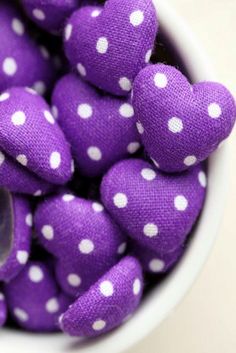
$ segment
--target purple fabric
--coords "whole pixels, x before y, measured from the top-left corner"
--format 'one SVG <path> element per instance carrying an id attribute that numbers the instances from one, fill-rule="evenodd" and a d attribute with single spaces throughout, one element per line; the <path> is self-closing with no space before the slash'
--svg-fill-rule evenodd
<path id="1" fill-rule="evenodd" d="M 81 76 L 94 85 L 110 93 L 121 96 L 129 93 L 132 87 L 133 80 L 141 69 L 146 66 L 149 61 L 157 32 L 158 25 L 155 10 L 151 0 L 107 0 L 104 7 L 98 6 L 86 6 L 75 12 L 68 21 L 65 30 L 64 38 L 65 46 L 65 52 L 73 67 L 76 66 Z"/>
<path id="2" fill-rule="evenodd" d="M 57 260 L 56 273 L 58 282 L 66 293 L 75 296 L 81 295 L 111 267 L 118 261 L 123 251 L 126 239 L 121 232 L 118 227 L 111 219 L 101 204 L 76 197 L 70 194 L 65 194 L 49 198 L 46 201 L 40 204 L 35 215 L 35 226 L 40 242 L 44 247 L 48 251 L 55 256 Z"/>
<path id="3" fill-rule="evenodd" d="M 73 336 L 79 336 L 92 337 L 100 335 L 113 329 L 118 326 L 128 317 L 134 312 L 141 300 L 143 284 L 142 271 L 140 264 L 134 257 L 125 257 L 109 271 L 82 296 L 74 303 L 60 319 L 61 328 L 65 332 Z"/>
<path id="4" fill-rule="evenodd" d="M 147 162 L 137 159 L 129 159 L 131 160 L 122 161 L 113 166 L 108 173 L 104 176 L 101 187 L 101 192 L 103 203 L 114 219 L 126 232 L 129 236 L 133 238 L 142 245 L 158 253 L 165 253 L 172 252 L 179 248 L 184 242 L 196 220 L 203 206 L 205 194 L 206 176 L 201 166 L 197 166 L 193 170 L 174 176 L 162 174 Z"/>
<path id="5" fill-rule="evenodd" d="M 4 326 L 5 323 L 7 319 L 7 309 L 5 297 L 4 293 L 0 290 L 0 327 Z"/>
<path id="6" fill-rule="evenodd" d="M 8 282 L 14 278 L 23 268 L 27 262 L 29 257 L 33 219 L 29 203 L 26 199 L 20 196 L 11 194 L 6 191 L 1 192 L 1 202 L 5 204 L 1 206 L 1 242 L 0 280 Z"/>
<path id="7" fill-rule="evenodd" d="M 40 93 L 44 94 L 48 88 L 50 88 L 55 75 L 54 68 L 45 48 L 37 46 L 27 33 L 27 27 L 18 11 L 9 5 L 10 1 L 1 1 L 0 8 L 0 21 L 1 25 L 0 46 L 0 92 L 12 86 L 25 86 L 34 87 Z"/>
<path id="8" fill-rule="evenodd" d="M 121 99 L 110 96 L 106 96 L 83 81 L 73 74 L 70 74 L 63 77 L 57 84 L 54 90 L 52 102 L 58 113 L 58 121 L 72 147 L 72 152 L 79 170 L 83 174 L 92 177 L 100 175 L 106 171 L 113 163 L 137 151 L 140 146 L 139 139 L 135 124 L 134 111 L 129 99 Z"/>
<path id="9" fill-rule="evenodd" d="M 80 0 L 25 0 L 21 0 L 21 2 L 27 15 L 40 27 L 49 31 L 53 33 L 57 33 L 59 34 L 62 28 L 67 17 L 69 17 L 72 12 L 79 6 Z"/>
<path id="10" fill-rule="evenodd" d="M 42 97 L 27 89 L 18 87 L 20 88 L 12 88 L 5 92 L 0 97 L 0 120 L 1 124 L 0 135 L 0 144 L 1 150 L 15 159 L 19 163 L 40 177 L 50 182 L 57 184 L 63 184 L 69 180 L 72 174 L 71 167 L 72 160 L 69 146 L 61 130 L 52 115 L 49 107 Z"/>
<path id="11" fill-rule="evenodd" d="M 228 90 L 222 84 L 211 82 L 203 82 L 191 85 L 181 72 L 173 67 L 162 64 L 150 66 L 141 71 L 135 80 L 133 96 L 133 101 L 137 122 L 137 127 L 141 135 L 142 141 L 149 155 L 161 169 L 167 172 L 177 172 L 182 171 L 206 159 L 230 133 L 235 123 L 236 109 L 234 99 Z"/>
<path id="12" fill-rule="evenodd" d="M 30 261 L 19 275 L 9 283 L 4 286 L 7 303 L 10 314 L 16 323 L 23 328 L 30 331 L 44 332 L 57 331 L 59 330 L 58 323 L 58 318 L 68 307 L 71 300 L 64 294 L 60 291 L 55 281 L 53 272 L 50 267 L 44 262 L 34 261 Z"/>

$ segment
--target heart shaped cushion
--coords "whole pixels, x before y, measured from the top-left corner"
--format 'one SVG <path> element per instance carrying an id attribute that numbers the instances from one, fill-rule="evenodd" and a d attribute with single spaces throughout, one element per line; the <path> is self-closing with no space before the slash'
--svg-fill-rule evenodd
<path id="1" fill-rule="evenodd" d="M 106 96 L 86 83 L 81 80 L 74 74 L 70 74 L 63 77 L 57 84 L 54 90 L 52 101 L 54 107 L 57 107 L 58 115 L 58 121 L 72 147 L 72 151 L 79 170 L 84 175 L 92 177 L 100 175 L 106 171 L 113 163 L 137 151 L 140 146 L 139 141 L 139 137 L 135 125 L 135 120 L 133 108 L 129 100 L 115 98 L 111 96 Z"/>
<path id="2" fill-rule="evenodd" d="M 40 177 L 52 183 L 59 184 L 65 184 L 70 178 L 72 173 L 71 168 L 72 163 L 69 144 L 66 141 L 63 133 L 50 112 L 50 109 L 45 100 L 34 91 L 19 87 L 20 88 L 12 88 L 5 92 L 0 97 L 0 120 L 1 124 L 0 135 L 0 144 L 1 150 L 12 157 L 19 163 Z"/>
<path id="3" fill-rule="evenodd" d="M 29 331 L 44 332 L 59 331 L 58 318 L 68 307 L 71 301 L 66 295 L 62 293 L 55 282 L 53 270 L 47 263 L 38 261 L 30 261 L 19 275 L 9 283 L 4 285 L 4 289 L 7 300 L 9 312 L 16 323 L 21 327 Z"/>
<path id="4" fill-rule="evenodd" d="M 108 0 L 104 7 L 94 6 L 86 6 L 73 13 L 65 28 L 65 52 L 72 66 L 77 66 L 78 71 L 85 79 L 99 88 L 116 95 L 126 95 L 131 91 L 133 80 L 141 69 L 146 66 L 149 61 L 157 31 L 158 24 L 157 23 L 156 12 L 151 0 Z"/>
<path id="5" fill-rule="evenodd" d="M 177 175 L 166 175 L 156 171 L 150 163 L 137 159 L 130 159 L 118 163 L 111 168 L 108 173 L 104 176 L 101 187 L 101 192 L 103 203 L 116 222 L 124 229 L 129 236 L 136 240 L 139 244 L 152 250 L 158 254 L 165 254 L 177 250 L 184 242 L 196 220 L 202 208 L 205 195 L 206 177 L 201 165 L 190 171 Z"/>
<path id="6" fill-rule="evenodd" d="M 112 268 L 101 278 L 82 296 L 73 304 L 69 308 L 66 312 L 60 319 L 60 324 L 63 331 L 73 336 L 94 337 L 105 333 L 113 329 L 121 324 L 128 317 L 134 312 L 141 300 L 143 285 L 142 269 L 138 261 L 133 257 L 127 256 Z"/>
<path id="7" fill-rule="evenodd" d="M 174 67 L 161 64 L 149 66 L 140 72 L 135 81 L 134 88 L 133 103 L 137 120 L 137 127 L 141 135 L 141 138 L 148 154 L 163 171 L 170 172 L 177 172 L 185 170 L 194 165 L 206 159 L 230 133 L 235 123 L 236 109 L 234 99 L 230 93 L 223 85 L 213 82 L 203 82 L 191 85 L 183 74 Z"/>
<path id="8" fill-rule="evenodd" d="M 7 319 L 7 307 L 6 303 L 5 296 L 1 290 L 0 293 L 0 327 L 4 326 L 5 323 Z"/>
<path id="9" fill-rule="evenodd" d="M 57 260 L 56 270 L 58 282 L 66 293 L 75 296 L 80 295 L 86 291 L 94 282 L 119 260 L 123 252 L 126 239 L 116 224 L 111 219 L 100 203 L 86 200 L 76 197 L 70 193 L 49 198 L 37 208 L 35 216 L 35 226 L 40 242 L 46 250 L 55 256 Z"/>

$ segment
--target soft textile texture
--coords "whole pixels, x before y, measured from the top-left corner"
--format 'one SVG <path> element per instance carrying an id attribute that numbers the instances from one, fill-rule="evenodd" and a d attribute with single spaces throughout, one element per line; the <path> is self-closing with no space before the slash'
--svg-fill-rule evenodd
<path id="1" fill-rule="evenodd" d="M 228 90 L 222 85 L 218 83 L 208 82 L 204 82 L 191 85 L 183 74 L 173 67 L 162 64 L 150 66 L 141 71 L 135 80 L 133 96 L 133 103 L 137 120 L 137 127 L 146 150 L 150 157 L 155 160 L 156 165 L 162 170 L 168 172 L 180 172 L 206 159 L 230 133 L 235 123 L 236 111 L 234 99 Z"/>
<path id="2" fill-rule="evenodd" d="M 53 272 L 48 264 L 37 261 L 30 261 L 19 275 L 9 283 L 4 286 L 7 303 L 9 311 L 15 322 L 20 326 L 30 331 L 44 332 L 57 331 L 59 330 L 58 323 L 58 318 L 68 307 L 71 300 L 60 291 L 55 281 Z"/>
<path id="3" fill-rule="evenodd" d="M 141 300 L 143 285 L 142 270 L 138 261 L 132 257 L 125 257 L 108 272 L 81 297 L 76 301 L 60 319 L 61 328 L 65 332 L 73 336 L 79 336 L 92 337 L 100 335 L 113 329 L 119 325 L 134 312 Z"/>
<path id="4" fill-rule="evenodd" d="M 68 21 L 66 26 L 64 35 L 65 47 L 65 52 L 73 67 L 77 66 L 78 71 L 83 78 L 98 87 L 110 93 L 117 95 L 127 95 L 131 90 L 133 81 L 140 70 L 149 62 L 158 26 L 155 10 L 151 0 L 107 0 L 104 7 L 98 6 L 91 6 L 83 7 L 74 13 Z"/>
<path id="5" fill-rule="evenodd" d="M 72 174 L 71 167 L 72 160 L 71 159 L 70 149 L 62 131 L 55 121 L 45 100 L 34 91 L 18 87 L 20 88 L 12 88 L 5 92 L 0 97 L 0 122 L 1 126 L 0 133 L 0 146 L 1 150 L 12 157 L 19 163 L 40 177 L 55 184 L 63 184 L 69 180 Z"/>
<path id="6" fill-rule="evenodd" d="M 11 1 L 1 1 L 0 8 L 0 21 L 1 25 L 0 44 L 0 92 L 12 86 L 33 86 L 40 94 L 44 94 L 51 85 L 54 78 L 54 68 L 53 66 L 46 48 L 37 46 L 27 33 L 27 27 L 18 11 L 10 5 Z"/>
<path id="7" fill-rule="evenodd" d="M 174 176 L 162 174 L 156 170 L 152 165 L 142 160 L 136 159 L 122 161 L 113 166 L 108 173 L 104 176 L 101 187 L 101 192 L 103 203 L 114 219 L 126 232 L 128 235 L 138 241 L 138 243 L 154 251 L 158 254 L 164 254 L 177 250 L 184 242 L 196 220 L 202 208 L 205 195 L 206 180 L 206 176 L 201 166 L 197 166 L 192 170 L 179 175 Z"/>
<path id="8" fill-rule="evenodd" d="M 1 246 L 8 248 L 8 253 L 3 256 L 3 263 L 0 263 L 0 280 L 8 282 L 14 278 L 23 268 L 27 262 L 29 256 L 32 230 L 32 221 L 33 223 L 32 215 L 29 203 L 25 198 L 17 195 L 12 195 L 6 191 L 5 198 L 3 193 L 0 194 L 2 199 L 4 196 L 5 206 L 4 212 L 1 208 Z M 7 241 L 6 237 L 10 238 L 11 240 L 10 246 L 3 244 L 4 238 L 6 243 Z"/>
<path id="9" fill-rule="evenodd" d="M 54 90 L 52 101 L 54 109 L 58 112 L 58 121 L 72 147 L 72 152 L 79 170 L 83 174 L 92 177 L 100 175 L 106 171 L 113 163 L 127 156 L 136 152 L 140 147 L 139 136 L 136 129 L 135 122 L 134 111 L 129 99 L 121 99 L 103 94 L 78 78 L 75 74 L 70 74 L 63 77 L 57 84 Z"/>
<path id="10" fill-rule="evenodd" d="M 1 327 L 5 324 L 7 317 L 7 308 L 6 304 L 5 297 L 2 291 L 0 289 L 0 327 Z"/>
<path id="11" fill-rule="evenodd" d="M 111 219 L 101 204 L 76 197 L 71 194 L 65 194 L 50 198 L 46 201 L 39 205 L 35 215 L 35 226 L 40 242 L 44 247 L 48 251 L 55 256 L 57 260 L 56 273 L 58 282 L 66 293 L 76 296 L 82 294 L 112 266 L 118 261 L 125 248 L 125 238 L 116 224 Z"/>

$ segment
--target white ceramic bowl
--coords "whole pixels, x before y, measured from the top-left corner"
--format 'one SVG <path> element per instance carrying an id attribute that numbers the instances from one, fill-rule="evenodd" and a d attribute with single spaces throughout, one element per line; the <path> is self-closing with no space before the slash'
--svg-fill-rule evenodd
<path id="1" fill-rule="evenodd" d="M 195 280 L 209 254 L 217 234 L 219 223 L 224 207 L 228 174 L 228 147 L 225 143 L 209 160 L 209 174 L 207 199 L 199 222 L 194 232 L 194 236 L 189 247 L 182 260 L 170 275 L 146 297 L 139 309 L 130 321 L 110 334 L 85 344 L 78 343 L 77 339 L 72 339 L 61 334 L 51 335 L 40 335 L 25 333 L 20 331 L 4 330 L 0 331 L 0 353 L 7 353 L 103 353 L 107 352 L 114 353 L 121 353 L 141 340 L 159 325 L 176 306 L 184 296 Z M 158 12 L 162 30 L 174 48 L 183 63 L 186 70 L 193 81 L 208 80 L 216 80 L 211 66 L 207 61 L 202 52 L 201 48 L 191 34 L 190 30 L 164 0 L 153 0 Z"/>

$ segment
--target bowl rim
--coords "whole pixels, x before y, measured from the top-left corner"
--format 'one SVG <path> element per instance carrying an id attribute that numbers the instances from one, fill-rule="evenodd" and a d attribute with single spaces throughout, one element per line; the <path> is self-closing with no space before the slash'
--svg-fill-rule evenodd
<path id="1" fill-rule="evenodd" d="M 46 336 L 35 334 L 25 333 L 4 329 L 1 334 L 0 347 L 6 353 L 15 353 L 15 347 L 17 343 L 18 353 L 41 353 L 44 349 L 49 353 L 103 353 L 107 351 L 114 353 L 124 352 L 142 340 L 156 328 L 173 310 L 182 299 L 195 281 L 207 258 L 213 246 L 225 204 L 229 165 L 229 144 L 225 144 L 213 154 L 209 160 L 208 183 L 208 188 L 206 200 L 203 211 L 198 224 L 194 232 L 194 236 L 188 249 L 178 265 L 165 280 L 147 296 L 131 320 L 113 332 L 94 341 L 77 345 L 77 339 L 55 334 Z M 216 81 L 216 77 L 213 68 L 195 37 L 183 20 L 165 0 L 152 0 L 157 11 L 162 31 L 175 48 L 192 80 L 195 82 L 207 80 Z"/>

